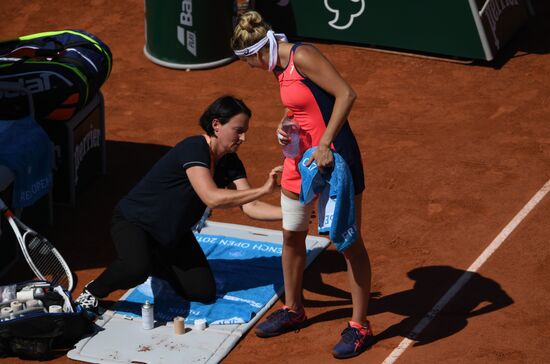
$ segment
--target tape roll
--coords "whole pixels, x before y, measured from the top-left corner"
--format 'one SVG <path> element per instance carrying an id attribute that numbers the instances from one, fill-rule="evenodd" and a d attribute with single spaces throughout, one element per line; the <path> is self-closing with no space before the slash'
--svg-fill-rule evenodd
<path id="1" fill-rule="evenodd" d="M 23 308 L 23 303 L 19 301 L 12 301 L 10 304 L 10 306 L 13 312 L 21 311 Z"/>
<path id="2" fill-rule="evenodd" d="M 16 293 L 17 300 L 24 301 L 26 301 L 34 298 L 34 295 L 33 290 L 28 290 L 22 290 Z"/>
<path id="3" fill-rule="evenodd" d="M 27 308 L 37 307 L 41 307 L 42 305 L 42 301 L 34 299 L 30 299 L 32 300 L 27 300 L 26 303 L 25 302 Z"/>
<path id="4" fill-rule="evenodd" d="M 0 314 L 3 315 L 7 315 L 11 313 L 12 313 L 12 311 L 11 307 L 2 307 L 0 311 Z"/>
<path id="5" fill-rule="evenodd" d="M 185 321 L 183 317 L 178 316 L 174 318 L 174 333 L 177 335 L 184 334 L 185 332 Z"/>
<path id="6" fill-rule="evenodd" d="M 202 331 L 206 329 L 206 320 L 204 319 L 197 319 L 194 321 L 194 325 L 196 329 Z"/>
<path id="7" fill-rule="evenodd" d="M 49 313 L 58 313 L 63 312 L 62 310 L 62 306 L 58 305 L 53 305 L 49 306 Z"/>

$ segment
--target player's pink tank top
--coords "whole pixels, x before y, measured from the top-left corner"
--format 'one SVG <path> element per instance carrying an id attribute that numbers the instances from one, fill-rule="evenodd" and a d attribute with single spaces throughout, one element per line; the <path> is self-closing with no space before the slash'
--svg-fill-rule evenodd
<path id="1" fill-rule="evenodd" d="M 318 103 L 313 94 L 311 89 L 304 81 L 306 80 L 297 70 L 294 64 L 294 53 L 298 43 L 291 50 L 289 62 L 286 68 L 276 73 L 277 75 L 280 87 L 280 94 L 283 105 L 294 113 L 294 121 L 298 123 L 301 129 L 300 142 L 300 155 L 294 159 L 285 158 L 281 182 L 282 187 L 295 193 L 300 193 L 301 178 L 298 169 L 298 164 L 303 153 L 312 146 L 317 146 L 322 136 L 326 129 L 325 123 Z"/>

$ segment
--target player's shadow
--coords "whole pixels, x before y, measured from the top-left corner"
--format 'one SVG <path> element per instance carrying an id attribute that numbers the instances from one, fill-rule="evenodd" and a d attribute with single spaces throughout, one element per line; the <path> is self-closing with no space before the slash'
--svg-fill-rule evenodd
<path id="1" fill-rule="evenodd" d="M 332 285 L 325 283 L 322 278 L 323 274 L 333 273 L 346 271 L 347 267 L 343 255 L 334 250 L 326 250 L 321 253 L 305 272 L 304 279 L 304 288 L 310 292 L 321 295 L 335 298 L 330 300 L 320 300 L 304 299 L 304 305 L 307 307 L 327 307 L 351 305 L 351 296 L 349 292 Z M 331 314 L 335 314 L 339 310 L 333 310 Z"/>
<path id="2" fill-rule="evenodd" d="M 386 312 L 390 312 L 404 317 L 401 321 L 381 330 L 375 326 L 376 340 L 379 341 L 398 336 L 414 339 L 416 345 L 424 345 L 452 335 L 466 327 L 470 318 L 495 311 L 510 305 L 515 301 L 502 289 L 498 283 L 477 273 L 469 272 L 448 266 L 428 266 L 414 269 L 406 275 L 415 282 L 411 289 L 383 296 L 380 292 L 372 292 L 369 307 L 369 317 Z M 314 272 L 310 272 L 305 288 L 324 295 L 330 295 L 341 299 L 333 301 L 305 301 L 305 306 L 348 306 L 330 310 L 310 318 L 307 324 L 350 318 L 352 313 L 351 304 L 351 297 L 349 293 L 323 283 L 320 278 L 319 267 Z M 411 335 L 418 324 L 433 308 L 447 292 L 464 274 L 469 280 L 462 288 L 434 318 L 426 328 L 416 335 Z M 338 253 L 334 252 L 335 256 L 327 255 L 327 265 L 339 270 L 345 270 L 345 263 L 338 263 Z"/>
<path id="3" fill-rule="evenodd" d="M 501 287 L 497 282 L 478 273 L 468 272 L 448 266 L 429 266 L 413 269 L 406 275 L 415 282 L 411 289 L 371 299 L 369 310 L 370 315 L 387 312 L 405 316 L 402 320 L 381 331 L 376 336 L 378 341 L 398 336 L 407 337 L 415 341 L 415 345 L 424 345 L 455 334 L 467 326 L 469 319 L 484 314 L 490 313 L 512 304 L 513 300 Z M 469 280 L 441 310 L 426 328 L 417 333 L 413 333 L 418 324 L 434 307 L 446 293 L 464 274 Z"/>

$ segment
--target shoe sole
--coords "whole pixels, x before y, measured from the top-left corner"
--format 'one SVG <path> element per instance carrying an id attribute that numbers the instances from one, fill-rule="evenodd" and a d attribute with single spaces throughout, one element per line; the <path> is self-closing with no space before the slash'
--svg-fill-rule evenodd
<path id="1" fill-rule="evenodd" d="M 373 339 L 372 341 L 366 342 L 362 348 L 356 352 L 352 353 L 348 355 L 339 355 L 332 352 L 333 357 L 337 359 L 347 359 L 355 357 L 370 349 L 375 343 L 376 341 Z"/>

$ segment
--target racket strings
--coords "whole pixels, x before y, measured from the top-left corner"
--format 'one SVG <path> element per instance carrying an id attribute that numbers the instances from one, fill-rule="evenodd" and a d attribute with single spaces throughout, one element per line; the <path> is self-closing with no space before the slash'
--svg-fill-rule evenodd
<path id="1" fill-rule="evenodd" d="M 25 237 L 28 239 L 27 250 L 32 261 L 43 277 L 38 277 L 59 285 L 63 287 L 69 287 L 69 280 L 68 273 L 65 268 L 62 259 L 57 251 L 48 240 L 38 235 L 32 235 Z"/>

